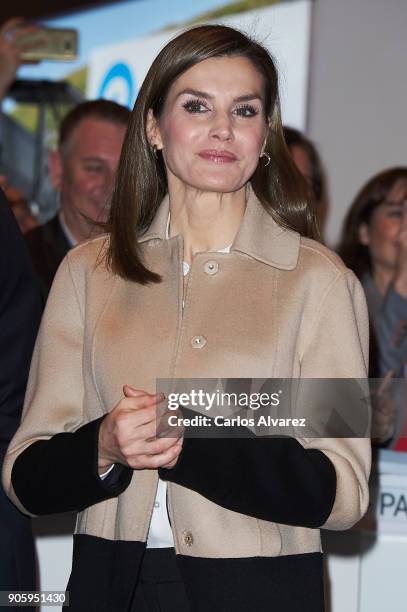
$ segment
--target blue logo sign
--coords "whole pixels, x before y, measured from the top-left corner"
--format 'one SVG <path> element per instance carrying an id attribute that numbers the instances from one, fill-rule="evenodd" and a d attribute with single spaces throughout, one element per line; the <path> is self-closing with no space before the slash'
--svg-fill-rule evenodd
<path id="1" fill-rule="evenodd" d="M 103 79 L 99 92 L 98 97 L 112 100 L 130 108 L 133 106 L 135 95 L 135 85 L 133 76 L 127 64 L 121 62 L 113 65 L 107 72 Z"/>

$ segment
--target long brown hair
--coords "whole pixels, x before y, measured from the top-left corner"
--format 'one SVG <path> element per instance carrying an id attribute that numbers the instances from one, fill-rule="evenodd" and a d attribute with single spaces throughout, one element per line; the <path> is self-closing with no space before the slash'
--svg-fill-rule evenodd
<path id="1" fill-rule="evenodd" d="M 305 154 L 309 162 L 310 168 L 310 176 L 306 176 L 310 192 L 310 199 L 315 208 L 315 212 L 320 230 L 324 228 L 329 209 L 329 203 L 326 173 L 318 150 L 314 143 L 300 131 L 294 128 L 287 126 L 283 126 L 283 132 L 286 143 L 292 155 L 295 147 L 300 148 Z"/>
<path id="2" fill-rule="evenodd" d="M 263 206 L 278 223 L 309 237 L 318 237 L 314 212 L 307 202 L 307 184 L 292 161 L 282 133 L 278 92 L 278 77 L 275 65 L 269 53 L 264 47 L 241 32 L 223 25 L 202 25 L 186 30 L 167 44 L 155 59 L 142 85 L 130 119 L 120 159 L 107 228 L 110 234 L 107 259 L 112 271 L 123 277 L 143 284 L 161 281 L 160 276 L 147 269 L 142 260 L 138 239 L 151 223 L 163 198 L 167 192 L 167 179 L 163 160 L 161 154 L 156 158 L 149 144 L 146 133 L 147 114 L 151 107 L 156 119 L 160 118 L 169 89 L 179 76 L 194 65 L 209 58 L 239 56 L 247 58 L 263 77 L 265 98 L 265 120 L 271 119 L 265 150 L 271 157 L 270 165 L 259 163 L 251 179 L 253 190 Z"/>
<path id="3" fill-rule="evenodd" d="M 364 224 L 369 225 L 372 214 L 376 207 L 383 203 L 392 189 L 399 180 L 407 181 L 407 167 L 395 167 L 383 171 L 372 177 L 360 190 L 356 196 L 348 212 L 343 225 L 341 240 L 337 250 L 345 263 L 360 279 L 367 272 L 371 272 L 371 261 L 369 247 L 364 245 L 360 242 L 359 233 L 360 227 Z"/>

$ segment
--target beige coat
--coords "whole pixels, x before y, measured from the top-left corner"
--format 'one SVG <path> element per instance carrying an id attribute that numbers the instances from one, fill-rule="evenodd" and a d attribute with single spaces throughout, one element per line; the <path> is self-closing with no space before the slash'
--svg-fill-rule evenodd
<path id="1" fill-rule="evenodd" d="M 98 260 L 105 241 L 103 236 L 76 248 L 66 256 L 56 277 L 44 315 L 33 358 L 22 423 L 11 444 L 4 465 L 3 478 L 5 489 L 14 503 L 25 512 L 11 485 L 11 470 L 16 457 L 33 442 L 64 431 L 73 431 L 111 410 L 121 398 L 123 383 L 154 393 L 156 378 L 245 377 L 366 377 L 368 354 L 368 321 L 363 290 L 353 273 L 327 247 L 278 226 L 251 194 L 241 227 L 229 253 L 197 253 L 193 260 L 183 311 L 182 306 L 182 270 L 183 248 L 181 236 L 165 239 L 169 205 L 165 198 L 149 231 L 140 239 L 147 267 L 162 275 L 164 282 L 144 287 L 112 275 Z M 320 530 L 272 523 L 224 509 L 191 490 L 169 482 L 168 503 L 176 550 L 181 554 L 202 557 L 232 557 L 274 556 L 320 551 Z M 121 495 L 87 508 L 78 517 L 76 531 L 110 540 L 146 541 L 157 484 L 156 470 L 135 471 L 130 485 Z M 367 510 L 370 461 L 369 439 L 299 439 L 304 447 L 321 449 L 333 463 L 337 477 L 336 500 L 324 528 L 345 529 L 353 525 Z"/>

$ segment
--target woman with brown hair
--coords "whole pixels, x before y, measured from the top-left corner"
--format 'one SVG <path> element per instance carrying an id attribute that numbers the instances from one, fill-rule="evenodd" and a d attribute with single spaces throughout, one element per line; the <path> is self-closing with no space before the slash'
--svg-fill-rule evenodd
<path id="1" fill-rule="evenodd" d="M 315 212 L 320 230 L 322 235 L 328 213 L 329 208 L 326 176 L 320 156 L 316 147 L 313 142 L 297 129 L 287 126 L 283 126 L 284 138 L 294 162 L 307 181 L 310 189 L 310 198 L 315 207 Z"/>
<path id="2" fill-rule="evenodd" d="M 349 210 L 344 223 L 341 241 L 338 251 L 347 266 L 354 271 L 362 283 L 365 290 L 372 327 L 371 344 L 370 375 L 375 377 L 386 376 L 390 384 L 392 376 L 396 379 L 405 376 L 407 357 L 407 167 L 395 167 L 376 174 L 360 189 Z M 401 393 L 394 393 L 395 406 L 389 401 L 386 407 L 382 401 L 382 422 L 377 433 L 380 440 L 393 446 L 398 439 L 405 419 L 405 392 L 400 388 Z M 405 440 L 399 440 L 398 445 L 405 444 Z"/>
<path id="3" fill-rule="evenodd" d="M 367 364 L 367 317 L 363 292 L 356 278 L 333 253 L 315 241 L 315 221 L 306 200 L 307 186 L 291 160 L 282 136 L 276 67 L 266 49 L 239 31 L 223 26 L 206 25 L 190 29 L 169 42 L 154 61 L 141 88 L 126 135 L 112 201 L 108 234 L 72 250 L 62 263 L 52 288 L 33 360 L 23 422 L 8 451 L 3 477 L 7 492 L 22 511 L 32 515 L 79 510 L 74 541 L 73 565 L 69 585 L 71 610 L 125 611 L 163 610 L 168 611 L 323 610 L 322 561 L 319 527 L 345 530 L 358 520 L 367 509 L 370 440 L 292 437 L 223 438 L 157 437 L 156 421 L 166 399 L 155 393 L 157 379 L 215 379 L 365 377 Z"/>

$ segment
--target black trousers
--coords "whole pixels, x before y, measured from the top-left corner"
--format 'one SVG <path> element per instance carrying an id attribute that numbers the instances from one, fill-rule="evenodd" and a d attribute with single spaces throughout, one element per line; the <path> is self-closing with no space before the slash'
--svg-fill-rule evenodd
<path id="1" fill-rule="evenodd" d="M 131 612 L 191 612 L 186 593 L 183 581 L 178 568 L 174 548 L 148 548 L 144 555 L 139 575 L 138 583 L 136 589 L 131 610 Z"/>
<path id="2" fill-rule="evenodd" d="M 131 612 L 324 612 L 322 553 L 310 553 L 284 556 L 276 558 L 263 558 L 211 559 L 180 556 L 177 561 L 173 547 L 164 549 L 147 549 L 144 555 L 132 605 Z M 178 564 L 189 587 L 188 599 Z"/>

